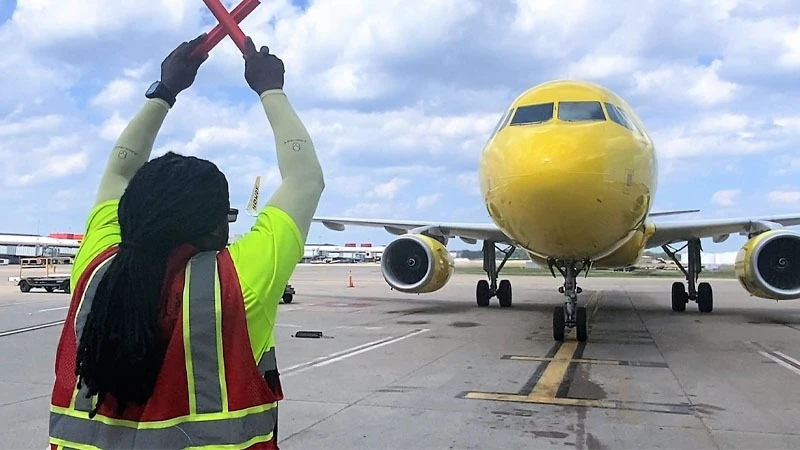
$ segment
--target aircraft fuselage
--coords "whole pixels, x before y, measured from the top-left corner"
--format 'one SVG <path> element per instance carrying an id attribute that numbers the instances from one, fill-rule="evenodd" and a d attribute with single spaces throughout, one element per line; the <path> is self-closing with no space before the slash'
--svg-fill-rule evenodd
<path id="1" fill-rule="evenodd" d="M 527 251 L 532 259 L 543 262 L 550 258 L 561 260 L 592 260 L 595 267 L 617 267 L 632 264 L 640 257 L 647 236 L 653 229 L 645 222 L 653 202 L 657 180 L 657 164 L 654 145 L 642 123 L 627 103 L 610 90 L 594 84 L 575 81 L 554 81 L 533 87 L 515 99 L 484 148 L 479 167 L 480 188 L 488 211 L 497 226 Z"/>

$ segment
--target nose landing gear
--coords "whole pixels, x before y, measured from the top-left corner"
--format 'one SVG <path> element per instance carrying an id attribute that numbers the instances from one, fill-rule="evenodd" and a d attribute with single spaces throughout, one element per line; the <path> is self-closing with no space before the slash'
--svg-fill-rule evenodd
<path id="1" fill-rule="evenodd" d="M 577 278 L 583 270 L 588 271 L 591 265 L 591 261 L 583 260 L 572 261 L 550 260 L 548 262 L 551 272 L 555 278 L 554 267 L 558 269 L 564 278 L 564 285 L 559 288 L 559 292 L 565 295 L 565 305 L 554 307 L 553 316 L 553 338 L 557 341 L 563 341 L 568 328 L 576 328 L 576 339 L 582 342 L 588 340 L 586 306 L 577 306 L 578 294 L 582 293 L 582 289 L 577 286 Z"/>

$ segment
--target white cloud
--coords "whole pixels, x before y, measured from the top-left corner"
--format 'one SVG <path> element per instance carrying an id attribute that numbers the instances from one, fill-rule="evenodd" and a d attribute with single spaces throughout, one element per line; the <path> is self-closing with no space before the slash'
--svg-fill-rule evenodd
<path id="1" fill-rule="evenodd" d="M 477 171 L 473 172 L 466 172 L 458 174 L 456 178 L 456 182 L 458 186 L 464 190 L 464 193 L 468 194 L 475 195 L 479 194 L 479 181 Z"/>
<path id="2" fill-rule="evenodd" d="M 5 137 L 46 132 L 63 124 L 63 117 L 59 115 L 51 114 L 50 115 L 29 117 L 19 121 L 5 120 L 0 121 L 0 136 Z"/>
<path id="3" fill-rule="evenodd" d="M 785 116 L 781 117 L 776 117 L 774 120 L 775 125 L 784 128 L 795 131 L 800 129 L 800 116 Z"/>
<path id="4" fill-rule="evenodd" d="M 797 26 L 794 30 L 787 33 L 783 36 L 784 53 L 780 56 L 780 63 L 791 68 L 796 68 L 800 67 L 800 26 Z"/>
<path id="5" fill-rule="evenodd" d="M 443 197 L 441 193 L 425 195 L 418 197 L 416 203 L 417 209 L 424 209 L 433 206 L 439 202 Z"/>
<path id="6" fill-rule="evenodd" d="M 722 190 L 715 192 L 712 196 L 712 202 L 717 205 L 724 206 L 730 206 L 735 205 L 741 193 L 741 189 L 732 189 L 730 190 Z"/>
<path id="7" fill-rule="evenodd" d="M 394 199 L 400 190 L 409 184 L 410 180 L 396 177 L 387 182 L 376 185 L 366 196 L 368 198 L 376 198 L 390 200 Z"/>
<path id="8" fill-rule="evenodd" d="M 141 8 L 140 2 L 133 0 L 115 0 L 113 7 L 100 0 L 64 0 L 57 2 L 46 0 L 19 0 L 9 25 L 17 32 L 24 34 L 26 38 L 33 38 L 33 44 L 44 45 L 71 39 L 94 39 L 100 36 L 120 36 L 120 31 L 130 33 L 135 31 L 146 32 L 183 24 L 188 17 L 197 18 L 202 6 L 189 0 L 159 0 L 150 2 L 150 6 L 160 12 L 154 15 L 149 8 Z"/>
<path id="9" fill-rule="evenodd" d="M 365 202 L 358 203 L 351 207 L 344 210 L 343 216 L 366 218 L 397 219 L 405 217 L 407 218 L 409 209 L 407 203 L 401 203 L 391 204 L 384 202 Z"/>
<path id="10" fill-rule="evenodd" d="M 759 153 L 770 149 L 769 143 L 759 139 L 754 139 L 752 134 L 747 133 L 741 134 L 698 134 L 691 131 L 688 126 L 653 131 L 653 138 L 656 142 L 657 149 L 663 157 L 668 158 L 729 154 L 744 155 Z"/>
<path id="11" fill-rule="evenodd" d="M 127 79 L 117 79 L 110 82 L 103 90 L 90 100 L 90 105 L 106 108 L 118 107 L 130 103 L 138 92 L 136 91 L 139 84 Z"/>
<path id="12" fill-rule="evenodd" d="M 598 79 L 621 75 L 627 73 L 636 68 L 638 62 L 634 57 L 616 54 L 597 54 L 593 53 L 585 56 L 575 63 L 570 64 L 568 71 L 570 78 L 581 79 Z"/>
<path id="13" fill-rule="evenodd" d="M 75 145 L 79 142 L 74 137 L 53 139 L 46 148 L 36 149 L 31 153 L 42 155 L 34 158 L 35 163 L 23 165 L 29 170 L 22 170 L 12 174 L 6 183 L 10 185 L 26 186 L 33 184 L 42 184 L 53 179 L 61 178 L 71 175 L 83 173 L 88 164 L 88 152 L 84 150 L 66 155 L 53 155 L 57 150 Z"/>
<path id="14" fill-rule="evenodd" d="M 656 96 L 671 96 L 692 102 L 700 106 L 709 107 L 732 100 L 740 88 L 737 84 L 720 78 L 719 72 L 723 65 L 722 61 L 716 59 L 710 66 L 706 67 L 701 66 L 669 65 L 656 69 L 635 71 L 633 78 L 636 92 Z"/>
<path id="15" fill-rule="evenodd" d="M 119 113 L 115 111 L 112 116 L 108 117 L 100 126 L 100 137 L 109 141 L 116 141 L 124 130 L 131 118 L 122 118 Z"/>
<path id="16" fill-rule="evenodd" d="M 780 168 L 774 171 L 775 174 L 782 175 L 796 173 L 800 172 L 800 156 L 783 156 L 778 162 Z"/>
<path id="17" fill-rule="evenodd" d="M 768 196 L 769 200 L 774 203 L 786 206 L 787 205 L 800 205 L 800 191 L 796 190 L 777 190 L 769 193 Z"/>
<path id="18" fill-rule="evenodd" d="M 771 151 L 780 151 L 792 148 L 790 143 L 800 138 L 800 127 L 793 126 L 794 118 L 788 117 L 775 118 L 771 115 L 756 117 L 738 113 L 722 112 L 695 116 L 693 120 L 662 128 L 653 129 L 652 133 L 657 149 L 664 158 L 722 155 L 748 155 Z"/>
<path id="19" fill-rule="evenodd" d="M 694 128 L 695 131 L 703 133 L 718 133 L 722 132 L 731 133 L 738 133 L 750 125 L 751 118 L 743 114 L 738 114 L 725 113 L 717 115 L 710 115 L 702 118 Z"/>

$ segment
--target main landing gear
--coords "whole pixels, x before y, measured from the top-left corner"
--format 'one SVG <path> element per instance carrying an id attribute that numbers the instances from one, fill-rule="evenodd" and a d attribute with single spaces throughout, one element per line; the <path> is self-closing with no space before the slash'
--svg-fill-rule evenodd
<path id="1" fill-rule="evenodd" d="M 559 288 L 559 292 L 565 295 L 565 305 L 554 307 L 553 316 L 553 336 L 556 341 L 564 341 L 566 328 L 576 328 L 576 337 L 578 341 L 586 341 L 588 337 L 587 328 L 587 312 L 585 306 L 577 306 L 577 295 L 583 291 L 577 285 L 577 278 L 582 271 L 590 269 L 591 263 L 587 261 L 572 261 L 548 260 L 549 268 L 555 278 L 553 267 L 557 268 L 564 278 L 564 285 Z"/>
<path id="2" fill-rule="evenodd" d="M 483 269 L 487 274 L 490 281 L 482 280 L 478 281 L 476 289 L 476 298 L 478 306 L 485 307 L 489 305 L 491 297 L 497 296 L 501 307 L 510 307 L 512 304 L 512 292 L 510 280 L 501 280 L 498 285 L 498 278 L 500 271 L 509 258 L 516 251 L 516 246 L 510 245 L 505 250 L 498 248 L 494 242 L 487 241 L 483 241 Z M 496 250 L 501 251 L 505 256 L 500 265 L 496 265 Z"/>
<path id="3" fill-rule="evenodd" d="M 713 309 L 713 293 L 711 285 L 706 282 L 697 283 L 699 274 L 702 270 L 701 261 L 701 243 L 699 239 L 695 239 L 687 241 L 688 251 L 688 268 L 684 267 L 676 256 L 679 251 L 687 246 L 675 250 L 667 244 L 661 247 L 676 264 L 686 277 L 688 288 L 688 293 L 686 287 L 683 282 L 675 282 L 672 286 L 672 310 L 678 312 L 682 312 L 686 310 L 686 305 L 689 300 L 696 301 L 698 309 L 701 313 L 710 313 Z"/>

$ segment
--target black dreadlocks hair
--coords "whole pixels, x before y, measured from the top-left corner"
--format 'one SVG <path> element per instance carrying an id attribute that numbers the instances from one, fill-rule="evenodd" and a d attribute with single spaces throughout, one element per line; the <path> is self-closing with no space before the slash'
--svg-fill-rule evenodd
<path id="1" fill-rule="evenodd" d="M 191 243 L 226 223 L 229 206 L 228 182 L 214 163 L 197 158 L 184 156 L 170 152 L 145 164 L 134 175 L 120 200 L 118 211 L 121 234 L 120 247 L 99 284 L 79 342 L 76 363 L 77 386 L 85 385 L 89 396 L 98 395 L 97 405 L 88 416 L 93 418 L 108 393 L 117 400 L 120 415 L 131 402 L 141 405 L 151 396 L 167 349 L 159 325 L 161 305 L 160 301 L 167 261 L 171 251 L 182 244 Z"/>

